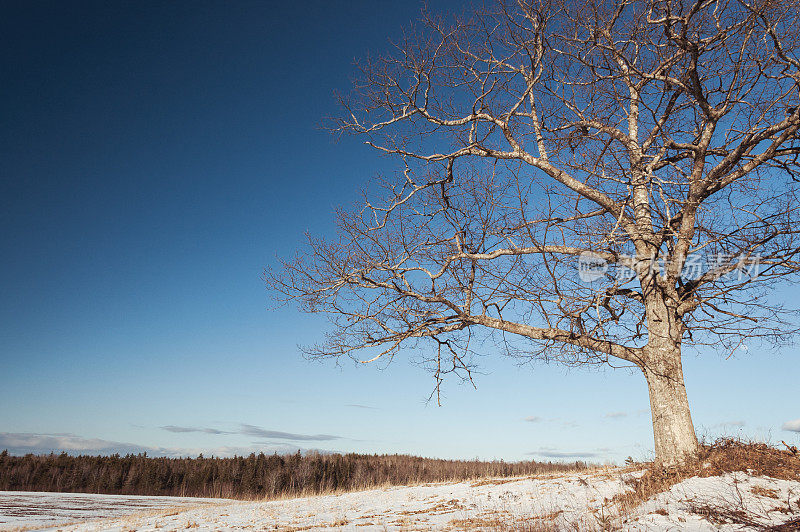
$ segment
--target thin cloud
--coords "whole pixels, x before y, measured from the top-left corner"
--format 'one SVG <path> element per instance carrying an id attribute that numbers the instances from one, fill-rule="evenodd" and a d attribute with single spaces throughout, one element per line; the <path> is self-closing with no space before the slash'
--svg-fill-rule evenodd
<path id="1" fill-rule="evenodd" d="M 89 455 L 137 454 L 146 453 L 150 456 L 159 457 L 191 457 L 199 455 L 222 457 L 245 456 L 251 453 L 280 454 L 293 454 L 297 452 L 308 452 L 312 450 L 319 452 L 328 452 L 321 450 L 303 448 L 287 444 L 258 444 L 242 447 L 231 446 L 186 448 L 150 446 L 95 438 L 86 438 L 68 433 L 0 433 L 0 450 L 6 449 L 12 455 L 63 453 L 74 455 L 84 454 Z"/>
<path id="2" fill-rule="evenodd" d="M 359 404 L 347 404 L 344 406 L 351 408 L 365 409 L 374 410 L 379 410 L 375 407 Z"/>
<path id="3" fill-rule="evenodd" d="M 171 425 L 163 426 L 162 425 L 161 429 L 171 432 L 176 433 L 191 433 L 195 432 L 202 433 L 218 435 L 227 434 L 234 434 L 233 432 L 220 430 L 219 429 L 209 428 L 187 427 Z"/>
<path id="4" fill-rule="evenodd" d="M 616 419 L 619 418 L 624 418 L 628 416 L 628 412 L 612 412 L 604 415 L 604 418 Z"/>
<path id="5" fill-rule="evenodd" d="M 260 427 L 246 424 L 241 424 L 240 434 L 262 438 L 283 440 L 296 441 L 328 441 L 341 439 L 340 436 L 321 434 L 311 435 L 291 433 L 264 429 Z"/>
<path id="6" fill-rule="evenodd" d="M 708 426 L 708 430 L 720 430 L 724 431 L 736 428 L 741 428 L 746 425 L 745 421 L 739 420 L 733 420 L 729 421 L 723 422 Z"/>
<path id="7" fill-rule="evenodd" d="M 152 454 L 158 448 L 127 443 L 91 438 L 85 438 L 67 433 L 0 433 L 0 448 L 6 449 L 13 454 L 24 454 L 28 453 L 41 454 L 67 452 L 71 454 L 89 453 L 96 454 L 137 454 L 145 452 Z"/>
<path id="8" fill-rule="evenodd" d="M 537 456 L 543 458 L 549 458 L 559 460 L 586 460 L 607 458 L 613 450 L 607 447 L 602 447 L 588 451 L 561 451 L 554 447 L 539 447 L 539 451 L 534 451 L 526 454 L 530 456 Z"/>
<path id="9" fill-rule="evenodd" d="M 546 451 L 542 452 L 527 453 L 529 454 L 549 458 L 564 459 L 568 459 L 572 458 L 576 459 L 595 458 L 601 456 L 597 453 L 589 452 L 567 452 Z"/>
<path id="10" fill-rule="evenodd" d="M 800 432 L 800 419 L 797 419 L 785 422 L 782 426 L 782 430 L 787 431 L 796 432 Z"/>
<path id="11" fill-rule="evenodd" d="M 605 457 L 612 450 L 605 448 L 599 449 L 592 451 L 559 451 L 551 447 L 542 447 L 537 451 L 526 453 L 528 455 L 554 459 L 593 459 Z"/>
<path id="12" fill-rule="evenodd" d="M 273 440 L 300 441 L 328 441 L 341 439 L 340 436 L 324 434 L 315 434 L 311 435 L 291 433 L 265 429 L 257 426 L 246 424 L 242 424 L 239 430 L 233 431 L 227 431 L 214 428 L 202 427 L 193 427 L 170 425 L 162 426 L 161 429 L 169 432 L 178 433 L 201 433 L 217 435 L 223 435 L 238 434 Z"/>
<path id="13" fill-rule="evenodd" d="M 564 427 L 569 428 L 577 428 L 579 425 L 575 421 L 563 420 L 559 418 L 545 418 L 538 416 L 530 416 L 523 419 L 525 422 L 536 423 L 540 423 L 544 422 L 549 423 L 557 423 Z"/>

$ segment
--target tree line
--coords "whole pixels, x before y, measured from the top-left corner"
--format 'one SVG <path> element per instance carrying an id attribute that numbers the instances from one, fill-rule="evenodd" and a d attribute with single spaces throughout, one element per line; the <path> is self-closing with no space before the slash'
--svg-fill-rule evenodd
<path id="1" fill-rule="evenodd" d="M 313 453 L 305 455 L 251 454 L 247 457 L 217 458 L 183 458 L 149 457 L 145 454 L 99 456 L 58 454 L 13 456 L 4 450 L 0 455 L 0 490 L 96 493 L 134 495 L 243 498 L 270 498 L 362 489 L 384 485 L 401 485 L 425 482 L 456 481 L 487 477 L 504 477 L 585 469 L 589 466 L 584 462 L 560 463 L 529 461 L 516 462 L 443 460 L 403 455 L 328 454 Z"/>

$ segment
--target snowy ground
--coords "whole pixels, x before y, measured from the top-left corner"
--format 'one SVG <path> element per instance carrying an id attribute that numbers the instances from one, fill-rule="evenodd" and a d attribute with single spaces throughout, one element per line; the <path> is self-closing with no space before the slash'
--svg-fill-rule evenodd
<path id="1" fill-rule="evenodd" d="M 204 505 L 232 502 L 227 500 L 180 497 L 158 497 L 64 493 L 0 491 L 0 530 L 14 530 L 18 528 L 46 528 L 68 523 L 92 521 L 100 519 L 152 512 L 161 513 L 168 509 L 182 509 Z"/>
<path id="2" fill-rule="evenodd" d="M 793 521 L 799 524 L 783 530 L 800 530 L 800 482 L 773 479 L 766 477 L 755 477 L 741 473 L 732 473 L 717 477 L 700 478 L 694 477 L 672 487 L 671 491 L 657 495 L 639 507 L 625 527 L 640 530 L 690 530 L 707 531 L 748 529 L 740 525 L 722 526 L 704 519 L 698 514 L 706 507 L 721 509 L 744 516 L 748 521 L 762 525 L 751 528 L 759 530 Z"/>
<path id="3" fill-rule="evenodd" d="M 360 492 L 263 502 L 216 501 L 212 506 L 204 499 L 92 496 L 50 493 L 50 505 L 61 504 L 68 498 L 83 497 L 87 504 L 94 505 L 90 517 L 107 516 L 57 528 L 64 531 L 131 530 L 179 530 L 189 528 L 204 530 L 429 530 L 502 529 L 522 524 L 552 526 L 573 530 L 596 530 L 615 525 L 625 530 L 743 530 L 742 526 L 708 522 L 694 512 L 705 504 L 715 504 L 756 517 L 763 525 L 776 525 L 800 517 L 800 483 L 736 474 L 707 478 L 691 478 L 649 501 L 625 518 L 615 516 L 609 499 L 628 488 L 623 479 L 627 473 L 612 469 L 588 473 L 385 488 Z M 10 494 L 0 492 L 0 522 L 8 526 L 4 501 Z M 11 525 L 26 526 L 41 524 L 41 513 L 33 513 L 38 522 L 24 522 L 19 515 Z M 142 504 L 148 512 L 119 517 L 122 512 L 130 512 L 132 504 Z M 156 503 L 169 509 L 154 512 Z M 73 522 L 79 516 L 73 513 L 68 516 Z M 174 507 L 194 503 L 192 508 Z"/>

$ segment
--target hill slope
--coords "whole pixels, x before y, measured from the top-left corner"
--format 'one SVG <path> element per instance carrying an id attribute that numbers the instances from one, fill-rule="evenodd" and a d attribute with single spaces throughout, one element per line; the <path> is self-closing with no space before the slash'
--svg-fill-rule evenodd
<path id="1" fill-rule="evenodd" d="M 226 501 L 212 506 L 166 510 L 64 526 L 60 530 L 83 531 L 116 530 L 170 530 L 192 528 L 211 530 L 249 529 L 297 531 L 304 530 L 594 530 L 621 528 L 627 530 L 741 530 L 748 525 L 758 528 L 773 527 L 777 530 L 796 530 L 800 517 L 800 482 L 736 472 L 702 478 L 692 476 L 640 505 L 625 510 L 618 495 L 632 492 L 631 486 L 643 472 L 612 468 L 590 472 L 400 487 L 263 502 Z"/>

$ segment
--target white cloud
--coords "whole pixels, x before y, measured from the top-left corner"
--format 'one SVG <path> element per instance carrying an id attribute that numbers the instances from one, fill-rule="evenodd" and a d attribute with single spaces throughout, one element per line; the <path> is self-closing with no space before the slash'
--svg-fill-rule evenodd
<path id="1" fill-rule="evenodd" d="M 524 417 L 524 421 L 533 423 L 537 423 L 543 421 L 543 418 L 542 418 L 538 416 L 530 416 L 525 418 Z"/>
<path id="2" fill-rule="evenodd" d="M 6 449 L 13 455 L 59 453 L 100 455 L 121 454 L 135 454 L 146 453 L 151 456 L 182 457 L 193 457 L 201 453 L 207 456 L 228 457 L 236 455 L 245 456 L 255 452 L 286 454 L 294 453 L 298 451 L 304 452 L 309 450 L 286 444 L 256 444 L 244 447 L 228 446 L 205 448 L 181 448 L 150 446 L 92 438 L 84 438 L 73 434 L 63 433 L 42 434 L 34 433 L 0 433 L 0 450 Z"/>
<path id="3" fill-rule="evenodd" d="M 589 451 L 560 451 L 552 447 L 540 447 L 538 451 L 526 453 L 528 455 L 537 456 L 552 459 L 595 459 L 607 457 L 613 450 L 609 448 L 600 448 Z"/>
<path id="4" fill-rule="evenodd" d="M 732 421 L 728 421 L 716 424 L 711 426 L 710 428 L 715 429 L 739 428 L 743 427 L 747 424 L 741 420 L 734 420 Z"/>
<path id="5" fill-rule="evenodd" d="M 623 418 L 628 416 L 628 412 L 612 412 L 604 415 L 605 418 Z"/>
<path id="6" fill-rule="evenodd" d="M 255 426 L 246 424 L 242 424 L 240 433 L 246 435 L 272 439 L 302 441 L 325 441 L 342 439 L 340 436 L 323 434 L 317 434 L 313 435 L 290 433 L 279 431 L 269 430 Z"/>
<path id="7" fill-rule="evenodd" d="M 162 426 L 161 429 L 169 432 L 178 433 L 201 433 L 217 435 L 221 435 L 240 434 L 250 436 L 254 436 L 262 438 L 293 441 L 325 441 L 342 439 L 335 435 L 317 434 L 313 435 L 292 433 L 270 430 L 255 426 L 246 424 L 242 424 L 239 430 L 235 431 L 227 431 L 214 428 L 204 427 L 193 427 L 170 425 Z"/>
<path id="8" fill-rule="evenodd" d="M 785 422 L 782 426 L 782 430 L 796 432 L 800 432 L 800 419 L 796 419 L 789 421 Z"/>
<path id="9" fill-rule="evenodd" d="M 175 426 L 176 425 L 168 425 L 160 427 L 164 430 L 175 433 L 182 433 L 197 432 L 216 435 L 230 434 L 234 434 L 233 432 L 227 431 L 211 428 Z"/>

